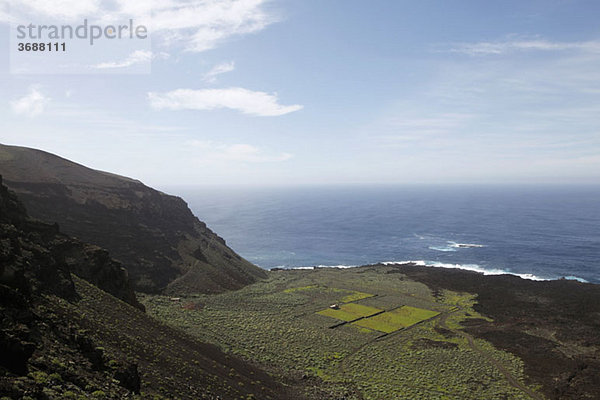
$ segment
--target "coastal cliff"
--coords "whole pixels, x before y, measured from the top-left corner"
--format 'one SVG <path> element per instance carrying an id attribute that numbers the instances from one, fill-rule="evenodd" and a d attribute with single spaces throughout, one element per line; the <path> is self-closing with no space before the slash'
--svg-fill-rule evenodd
<path id="1" fill-rule="evenodd" d="M 46 152 L 22 147 L 0 145 L 0 174 L 4 175 L 5 184 L 18 195 L 27 208 L 31 216 L 49 223 L 57 223 L 63 232 L 107 249 L 113 257 L 125 265 L 136 290 L 147 292 L 186 293 L 214 293 L 238 289 L 266 276 L 264 271 L 243 259 L 227 246 L 224 240 L 213 232 L 193 214 L 181 198 L 168 195 L 148 187 L 136 180 L 88 168 Z"/>

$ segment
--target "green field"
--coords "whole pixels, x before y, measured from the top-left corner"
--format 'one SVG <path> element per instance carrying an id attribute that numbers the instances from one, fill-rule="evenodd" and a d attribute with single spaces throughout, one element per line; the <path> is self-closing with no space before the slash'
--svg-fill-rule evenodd
<path id="1" fill-rule="evenodd" d="M 346 295 L 340 299 L 340 303 L 350 303 L 376 296 L 374 294 L 362 292 L 354 290 L 343 289 L 332 287 L 328 287 L 317 285 L 308 285 L 301 287 L 294 287 L 286 289 L 282 292 L 287 293 L 292 293 L 312 291 L 312 292 L 323 291 L 327 291 L 338 294 L 341 294 L 345 293 Z"/>
<path id="2" fill-rule="evenodd" d="M 356 291 L 352 291 L 351 294 L 348 295 L 342 298 L 341 301 L 343 303 L 348 303 L 357 301 L 372 297 L 374 296 L 373 294 Z"/>
<path id="3" fill-rule="evenodd" d="M 344 321 L 352 321 L 361 318 L 370 316 L 378 313 L 384 310 L 376 308 L 359 304 L 351 303 L 346 304 L 342 304 L 339 309 L 331 309 L 329 308 L 318 312 L 318 314 L 329 317 Z"/>
<path id="4" fill-rule="evenodd" d="M 439 314 L 439 312 L 408 306 L 401 306 L 403 307 L 354 322 L 353 324 L 358 326 L 386 333 L 391 333 L 400 329 L 411 326 L 417 323 L 431 318 Z"/>

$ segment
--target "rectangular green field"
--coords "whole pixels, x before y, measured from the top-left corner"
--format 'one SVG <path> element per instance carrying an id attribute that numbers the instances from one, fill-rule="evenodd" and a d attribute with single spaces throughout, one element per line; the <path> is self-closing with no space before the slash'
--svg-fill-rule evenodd
<path id="1" fill-rule="evenodd" d="M 357 321 L 353 323 L 358 326 L 386 333 L 391 333 L 400 329 L 411 326 L 419 322 L 433 317 L 439 314 L 439 312 L 407 306 L 402 306 L 400 308 Z"/>
<path id="2" fill-rule="evenodd" d="M 330 308 L 317 312 L 318 314 L 333 318 L 344 321 L 352 321 L 356 319 L 373 315 L 378 313 L 382 311 L 382 310 L 376 308 L 353 303 L 341 305 L 339 309 L 330 309 Z"/>

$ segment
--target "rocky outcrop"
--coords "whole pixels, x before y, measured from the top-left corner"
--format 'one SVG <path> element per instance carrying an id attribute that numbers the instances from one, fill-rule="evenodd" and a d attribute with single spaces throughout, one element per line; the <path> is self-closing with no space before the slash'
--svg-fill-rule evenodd
<path id="1" fill-rule="evenodd" d="M 89 245 L 60 233 L 57 224 L 52 225 L 28 218 L 25 209 L 15 195 L 2 185 L 2 179 L 0 175 L 0 283 L 16 290 L 24 296 L 43 293 L 56 295 L 69 300 L 76 297 L 71 276 L 74 273 L 112 295 L 138 308 L 143 309 L 142 305 L 138 302 L 130 285 L 127 272 L 121 264 L 111 259 L 106 251 L 96 246 Z"/>
<path id="2" fill-rule="evenodd" d="M 53 256 L 53 248 L 49 245 L 55 237 L 60 235 L 56 226 L 41 223 L 28 219 L 25 209 L 13 193 L 9 192 L 6 187 L 0 186 L 0 284 L 6 285 L 19 291 L 22 295 L 27 296 L 33 292 L 38 293 L 44 292 L 58 295 L 65 298 L 72 298 L 74 294 L 73 283 L 70 276 L 70 270 L 67 265 L 56 260 Z M 2 181 L 0 177 L 0 185 Z"/>
<path id="3" fill-rule="evenodd" d="M 62 238 L 53 242 L 53 253 L 55 257 L 68 266 L 71 272 L 100 288 L 106 292 L 142 310 L 145 308 L 138 302 L 130 283 L 127 271 L 122 264 L 112 259 L 107 251 L 97 246 L 69 239 Z"/>
<path id="4" fill-rule="evenodd" d="M 4 175 L 6 185 L 17 193 L 32 216 L 50 223 L 58 223 L 63 232 L 106 249 L 127 268 L 133 284 L 137 290 L 151 292 L 159 291 L 185 293 L 196 292 L 213 293 L 240 288 L 266 276 L 264 271 L 243 259 L 227 246 L 224 240 L 214 233 L 195 217 L 182 199 L 162 193 L 144 185 L 139 181 L 91 169 L 42 151 L 19 147 L 0 145 L 0 174 Z"/>
<path id="5" fill-rule="evenodd" d="M 98 351 L 91 339 L 80 335 L 79 342 L 69 334 L 69 321 L 56 322 L 56 314 L 48 310 L 53 297 L 75 302 L 79 299 L 71 274 L 76 274 L 133 306 L 143 310 L 130 286 L 125 269 L 118 263 L 110 258 L 105 250 L 78 241 L 60 233 L 57 226 L 30 219 L 17 197 L 4 186 L 0 175 L 0 352 L 0 394 L 18 399 L 27 394 L 36 398 L 59 398 L 58 387 L 63 394 L 68 392 L 63 376 L 57 373 L 51 374 L 44 371 L 57 369 L 65 363 L 57 358 L 58 353 L 69 354 L 72 360 L 87 359 L 86 352 L 78 343 L 85 342 L 88 350 Z M 123 383 L 114 392 L 120 398 L 129 392 L 139 393 L 139 379 L 135 365 L 113 362 L 112 369 L 116 380 Z M 92 375 L 82 364 L 71 371 L 80 382 L 103 381 L 103 374 Z M 12 384 L 14 376 L 20 376 L 19 385 Z M 101 367 L 108 370 L 103 360 L 100 356 Z M 32 364 L 36 369 L 30 371 Z"/>

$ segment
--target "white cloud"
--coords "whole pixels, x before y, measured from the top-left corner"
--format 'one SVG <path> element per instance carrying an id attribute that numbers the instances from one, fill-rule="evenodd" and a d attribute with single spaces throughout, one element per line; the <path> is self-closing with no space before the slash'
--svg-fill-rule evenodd
<path id="1" fill-rule="evenodd" d="M 263 10 L 263 6 L 268 0 L 197 0 L 181 4 L 177 3 L 177 7 L 169 6 L 158 10 L 153 14 L 152 29 L 156 32 L 176 32 L 178 41 L 183 42 L 185 50 L 195 52 L 205 51 L 213 48 L 230 37 L 253 33 L 262 30 L 272 23 L 276 21 L 275 17 Z"/>
<path id="2" fill-rule="evenodd" d="M 4 22 L 7 23 L 13 23 L 15 22 L 9 12 L 9 2 L 6 0 L 0 0 L 0 23 Z"/>
<path id="3" fill-rule="evenodd" d="M 300 110 L 304 107 L 300 105 L 294 105 L 286 106 L 279 104 L 276 94 L 248 90 L 243 88 L 228 88 L 226 89 L 206 89 L 200 90 L 184 89 L 180 89 L 165 93 L 156 93 L 152 92 L 148 93 L 148 98 L 152 107 L 158 110 L 164 109 L 175 110 L 211 110 L 225 108 L 237 110 L 245 114 L 260 116 L 279 116 Z"/>
<path id="4" fill-rule="evenodd" d="M 142 1 L 120 0 L 0 0 L 0 21 L 8 22 L 10 16 L 4 11 L 10 3 L 13 19 L 25 21 L 32 18 L 63 19 L 74 21 L 86 18 L 92 21 L 101 21 L 113 23 L 134 17 L 137 22 L 149 25 L 150 31 L 157 42 L 170 47 L 180 46 L 184 51 L 199 52 L 214 48 L 228 39 L 238 36 L 259 32 L 278 20 L 273 14 L 265 10 L 264 6 L 270 0 L 156 0 Z"/>
<path id="5" fill-rule="evenodd" d="M 261 148 L 248 144 L 229 144 L 217 143 L 209 141 L 202 141 L 194 140 L 187 143 L 190 148 L 192 148 L 198 158 L 202 161 L 206 161 L 210 162 L 217 161 L 244 162 L 256 163 L 275 162 L 282 162 L 291 159 L 292 155 L 288 153 L 270 154 L 266 154 Z"/>
<path id="6" fill-rule="evenodd" d="M 225 62 L 214 66 L 211 70 L 204 74 L 203 80 L 207 82 L 212 83 L 216 82 L 216 78 L 218 75 L 233 71 L 235 68 L 235 62 Z"/>
<path id="7" fill-rule="evenodd" d="M 555 52 L 562 51 L 576 51 L 588 53 L 600 53 L 600 41 L 595 40 L 579 42 L 554 42 L 537 38 L 535 39 L 511 40 L 506 41 L 467 43 L 462 43 L 451 49 L 451 52 L 462 53 L 470 55 L 496 55 L 505 54 L 510 52 L 527 51 L 551 51 Z"/>
<path id="8" fill-rule="evenodd" d="M 43 0 L 19 0 L 9 2 L 12 4 L 11 11 L 20 10 L 20 14 L 25 14 L 51 17 L 52 18 L 63 18 L 70 19 L 83 18 L 95 15 L 101 10 L 101 0 L 55 0 L 51 1 Z"/>
<path id="9" fill-rule="evenodd" d="M 22 97 L 11 102 L 11 106 L 14 113 L 21 115 L 25 115 L 29 117 L 34 117 L 43 113 L 46 106 L 50 100 L 48 97 L 47 97 L 36 88 L 35 87 L 31 87 L 28 94 Z"/>
<path id="10" fill-rule="evenodd" d="M 126 59 L 119 61 L 114 61 L 101 63 L 94 66 L 94 68 L 101 69 L 107 69 L 124 68 L 143 63 L 151 62 L 152 58 L 152 52 L 143 50 L 136 50 L 129 55 Z"/>
<path id="11" fill-rule="evenodd" d="M 391 170 L 408 169 L 421 176 L 431 175 L 433 179 L 459 178 L 469 180 L 471 176 L 489 180 L 498 177 L 517 179 L 527 176 L 551 181 L 554 173 L 558 180 L 570 175 L 597 179 L 598 163 L 591 155 L 600 154 L 600 122 L 598 117 L 600 110 L 600 53 L 596 47 L 600 42 L 593 41 L 573 42 L 554 42 L 537 40 L 518 40 L 478 43 L 460 49 L 469 54 L 488 54 L 484 57 L 450 57 L 437 65 L 438 73 L 420 91 L 401 98 L 387 108 L 370 124 L 363 128 L 362 143 L 389 157 Z M 565 157 L 570 160 L 581 159 L 589 161 L 588 170 L 584 172 L 577 162 L 564 161 L 564 171 L 544 169 L 545 162 L 551 163 Z"/>

